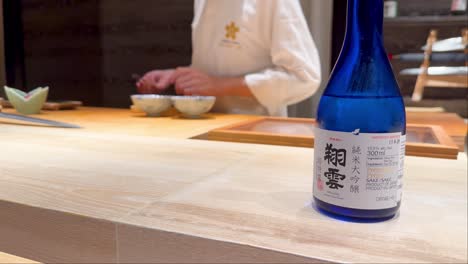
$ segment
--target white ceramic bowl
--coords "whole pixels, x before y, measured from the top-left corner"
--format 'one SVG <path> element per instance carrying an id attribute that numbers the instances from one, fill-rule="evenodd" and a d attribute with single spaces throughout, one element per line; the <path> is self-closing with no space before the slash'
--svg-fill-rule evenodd
<path id="1" fill-rule="evenodd" d="M 169 109 L 172 105 L 172 101 L 170 96 L 159 95 L 151 94 L 140 94 L 138 95 L 131 95 L 131 99 L 136 108 L 145 112 L 148 116 L 153 117 L 160 116 L 161 113 Z"/>
<path id="2" fill-rule="evenodd" d="M 201 115 L 210 111 L 216 101 L 216 97 L 212 96 L 172 96 L 173 103 L 176 109 L 181 112 L 184 116 L 189 117 L 198 117 Z"/>

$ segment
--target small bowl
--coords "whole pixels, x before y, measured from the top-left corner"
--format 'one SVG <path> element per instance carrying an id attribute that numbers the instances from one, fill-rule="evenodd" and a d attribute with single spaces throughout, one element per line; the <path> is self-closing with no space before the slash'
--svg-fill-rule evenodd
<path id="1" fill-rule="evenodd" d="M 150 94 L 143 94 L 139 95 L 131 95 L 131 99 L 133 103 L 136 107 L 136 109 L 146 112 L 147 116 L 154 117 L 160 116 L 164 112 L 169 109 L 172 105 L 171 97 L 162 95 Z"/>
<path id="2" fill-rule="evenodd" d="M 18 112 L 25 115 L 38 114 L 41 110 L 43 106 L 47 99 L 49 87 L 39 87 L 33 90 L 28 93 L 26 93 L 20 90 L 4 86 L 5 93 L 9 101 L 13 106 L 16 110 Z"/>
<path id="3" fill-rule="evenodd" d="M 174 105 L 177 110 L 181 112 L 184 116 L 189 117 L 198 117 L 203 114 L 211 110 L 217 98 L 213 96 L 172 96 L 172 100 Z"/>

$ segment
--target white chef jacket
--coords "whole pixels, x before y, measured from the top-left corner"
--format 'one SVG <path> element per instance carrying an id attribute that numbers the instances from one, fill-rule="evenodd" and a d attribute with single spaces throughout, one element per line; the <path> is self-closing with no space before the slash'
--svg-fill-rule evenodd
<path id="1" fill-rule="evenodd" d="M 287 106 L 301 101 L 311 96 L 318 88 L 321 78 L 318 52 L 312 38 L 298 0 L 195 0 L 194 17 L 192 24 L 192 67 L 212 75 L 220 77 L 236 77 L 245 76 L 245 81 L 255 98 L 226 96 L 217 98 L 214 111 L 230 113 L 287 116 Z"/>

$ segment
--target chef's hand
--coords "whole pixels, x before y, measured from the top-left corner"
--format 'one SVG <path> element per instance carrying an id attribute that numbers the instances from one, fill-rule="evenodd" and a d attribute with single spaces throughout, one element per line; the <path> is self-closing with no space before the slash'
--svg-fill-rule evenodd
<path id="1" fill-rule="evenodd" d="M 177 94 L 184 95 L 191 95 L 214 96 L 221 96 L 220 81 L 221 78 L 214 77 L 193 68 L 185 67 L 178 67 L 172 77 L 172 80 L 175 84 L 175 89 Z"/>
<path id="2" fill-rule="evenodd" d="M 239 77 L 224 77 L 212 76 L 193 68 L 185 67 L 178 67 L 172 77 L 171 82 L 175 84 L 176 93 L 183 95 L 221 96 L 230 96 L 253 97 L 252 92 L 246 84 L 243 76 Z"/>
<path id="3" fill-rule="evenodd" d="M 154 70 L 147 73 L 139 80 L 137 81 L 136 85 L 139 93 L 146 94 L 156 94 L 160 93 L 166 89 L 172 84 L 174 79 L 172 78 L 175 72 L 172 68 L 167 70 Z"/>

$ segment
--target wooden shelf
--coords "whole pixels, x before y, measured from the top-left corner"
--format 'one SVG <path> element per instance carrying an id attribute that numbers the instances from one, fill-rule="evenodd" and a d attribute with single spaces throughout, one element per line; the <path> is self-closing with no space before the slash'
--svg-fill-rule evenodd
<path id="1" fill-rule="evenodd" d="M 445 24 L 466 24 L 466 17 L 465 15 L 457 16 L 452 16 L 449 15 L 445 16 L 404 16 L 392 18 L 385 18 L 384 20 L 384 24 L 387 25 L 412 24 L 424 24 L 428 23 Z"/>

